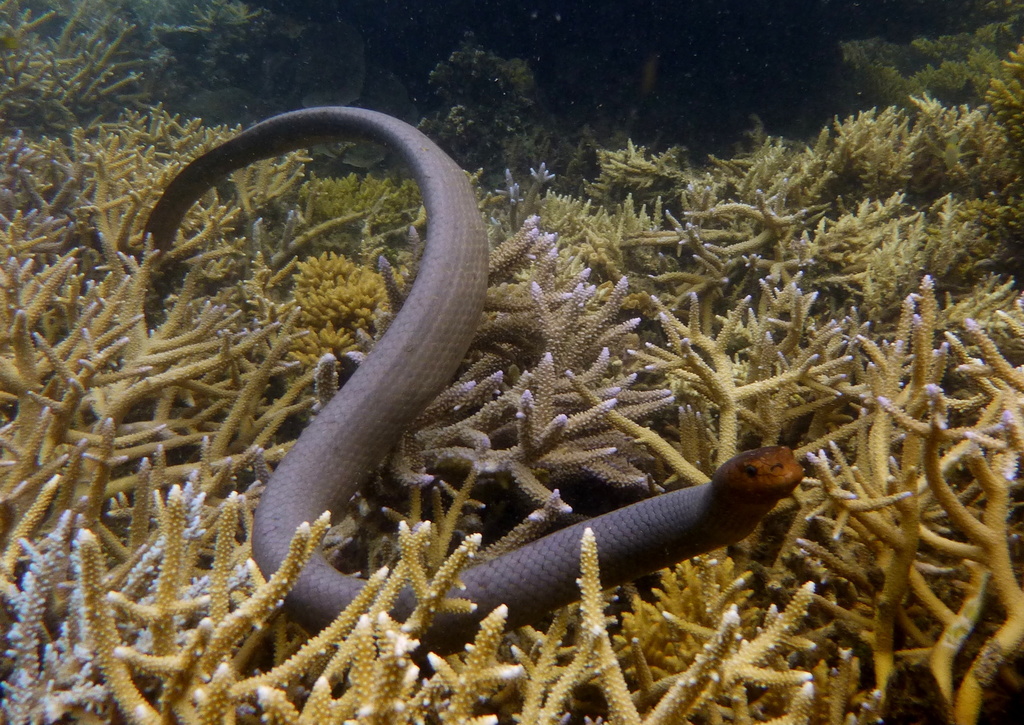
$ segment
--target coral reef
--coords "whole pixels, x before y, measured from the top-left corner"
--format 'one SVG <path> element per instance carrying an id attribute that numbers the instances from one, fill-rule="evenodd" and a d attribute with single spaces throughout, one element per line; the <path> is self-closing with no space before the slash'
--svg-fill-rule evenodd
<path id="1" fill-rule="evenodd" d="M 375 317 L 384 304 L 386 296 L 384 282 L 380 275 L 371 269 L 357 265 L 332 251 L 299 263 L 294 278 L 293 298 L 299 309 L 295 329 L 308 333 L 295 339 L 291 355 L 311 367 L 325 354 L 330 352 L 337 358 L 359 348 L 356 338 L 357 331 L 369 336 Z"/>
<path id="2" fill-rule="evenodd" d="M 252 507 L 271 468 L 337 384 L 335 358 L 347 353 L 335 312 L 360 329 L 358 349 L 387 326 L 386 310 L 368 327 L 374 305 L 397 309 L 415 272 L 418 244 L 382 246 L 421 214 L 411 191 L 388 180 L 313 178 L 300 152 L 239 171 L 192 209 L 170 254 L 154 255 L 141 233 L 146 215 L 164 185 L 188 160 L 232 133 L 153 110 L 98 124 L 82 119 L 60 139 L 4 128 L 0 146 L 0 579 L 0 707 L 8 722 L 497 722 L 735 723 L 1010 722 L 1023 697 L 1024 606 L 1020 462 L 1024 452 L 1024 297 L 997 261 L 1010 250 L 1020 181 L 1020 51 L 991 86 L 988 106 L 947 106 L 930 97 L 837 120 L 807 146 L 754 133 L 745 152 L 700 164 L 633 145 L 600 155 L 598 175 L 582 196 L 555 195 L 545 166 L 521 190 L 510 172 L 500 193 L 482 195 L 494 242 L 485 317 L 458 377 L 428 408 L 333 530 L 325 516 L 299 528 L 282 571 L 265 581 L 249 557 Z M 580 604 L 553 613 L 545 626 L 505 632 L 503 607 L 488 614 L 472 646 L 447 658 L 421 651 L 419 640 L 435 613 L 467 603 L 444 600 L 463 567 L 625 502 L 705 481 L 718 464 L 744 448 L 788 444 L 807 463 L 808 478 L 747 540 L 611 594 L 600 590 L 600 550 L 591 534 L 581 538 Z M 363 594 L 327 629 L 311 637 L 278 611 L 280 600 L 320 543 L 337 566 L 369 575 Z M 406 586 L 421 603 L 404 624 L 387 613 Z M 357 242 L 340 238 L 346 214 L 378 221 Z"/>
<path id="3" fill-rule="evenodd" d="M 199 4 L 183 5 L 156 3 L 138 8 L 144 16 L 152 16 L 148 23 L 156 44 L 164 48 L 166 57 L 161 78 L 163 102 L 175 110 L 183 110 L 191 116 L 202 116 L 207 123 L 230 122 L 234 123 L 255 118 L 264 104 L 258 95 L 263 74 L 253 72 L 253 66 L 258 60 L 259 39 L 269 39 L 273 20 L 263 11 L 234 0 L 207 0 Z"/>
<path id="4" fill-rule="evenodd" d="M 555 139 L 544 123 L 545 116 L 539 103 L 533 75 L 527 63 L 520 59 L 505 59 L 477 47 L 470 40 L 433 70 L 430 80 L 445 107 L 444 111 L 424 120 L 419 127 L 434 139 L 464 167 L 473 170 L 481 168 L 491 175 L 504 166 L 524 167 L 543 159 L 552 160 Z"/>
<path id="5" fill-rule="evenodd" d="M 8 132 L 18 128 L 36 134 L 51 133 L 89 126 L 103 120 L 111 120 L 126 107 L 140 107 L 148 100 L 142 74 L 157 68 L 137 28 L 122 19 L 115 4 L 104 0 L 89 0 L 38 4 L 24 0 L 3 0 L 0 4 L 0 32 L 5 42 L 0 57 L 0 127 Z"/>
<path id="6" fill-rule="evenodd" d="M 317 224 L 329 223 L 336 232 L 330 236 L 330 243 L 364 264 L 373 264 L 382 253 L 393 261 L 395 243 L 404 240 L 410 226 L 423 227 L 425 221 L 418 189 L 412 181 L 358 175 L 353 173 L 341 178 L 323 178 L 313 175 L 300 188 L 300 198 L 304 203 L 304 215 L 309 222 Z M 322 239 L 327 228 L 316 234 Z"/>
<path id="7" fill-rule="evenodd" d="M 912 97 L 928 94 L 948 104 L 977 104 L 984 99 L 991 78 L 999 73 L 1000 59 L 1018 43 L 1024 26 L 1024 16 L 1018 4 L 1007 0 L 967 0 L 961 9 L 958 24 L 960 31 L 935 37 L 917 37 L 904 45 L 877 38 L 841 42 L 843 61 L 849 72 L 844 80 L 847 93 L 858 95 L 858 105 L 888 105 L 905 106 Z"/>
<path id="8" fill-rule="evenodd" d="M 990 259 L 1009 255 L 977 211 L 995 204 L 1018 177 L 1014 165 L 1007 163 L 1009 143 L 1003 126 L 986 109 L 946 108 L 931 98 L 916 99 L 914 112 L 892 108 L 869 111 L 838 121 L 820 133 L 813 145 L 803 146 L 768 137 L 754 137 L 753 148 L 730 159 L 714 159 L 710 169 L 688 170 L 674 152 L 646 160 L 642 148 L 603 157 L 595 192 L 629 187 L 631 176 L 647 172 L 648 183 L 662 189 L 675 177 L 668 190 L 652 198 L 652 191 L 634 183 L 643 205 L 617 191 L 603 204 L 549 195 L 540 209 L 551 229 L 565 236 L 588 266 L 612 281 L 633 265 L 652 275 L 635 283 L 675 308 L 687 306 L 689 294 L 721 291 L 725 279 L 731 292 L 753 294 L 767 273 L 785 282 L 801 274 L 805 284 L 826 293 L 826 298 L 855 300 L 859 314 L 878 323 L 890 323 L 902 299 L 916 288 L 921 273 L 932 274 L 943 293 L 950 292 L 958 302 L 942 313 L 957 320 L 1007 304 L 1013 292 L 990 272 Z"/>
<path id="9" fill-rule="evenodd" d="M 1024 45 L 1020 45 L 1003 64 L 1003 73 L 1001 77 L 993 78 L 986 99 L 992 108 L 992 113 L 1005 131 L 1008 141 L 1007 165 L 1016 173 L 1002 188 L 996 190 L 986 198 L 978 200 L 974 205 L 979 217 L 979 223 L 989 235 L 1000 242 L 1008 252 L 1003 257 L 1018 274 L 1024 272 L 1021 251 L 1021 232 L 1024 227 L 1024 187 L 1021 180 L 1024 175 L 1024 155 L 1021 144 L 1024 137 Z"/>

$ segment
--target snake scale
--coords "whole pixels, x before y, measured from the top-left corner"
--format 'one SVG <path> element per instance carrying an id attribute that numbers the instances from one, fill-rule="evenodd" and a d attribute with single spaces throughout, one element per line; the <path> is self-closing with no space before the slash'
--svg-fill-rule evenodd
<path id="1" fill-rule="evenodd" d="M 271 476 L 256 510 L 252 542 L 254 559 L 267 576 L 281 564 L 296 528 L 327 510 L 340 514 L 415 418 L 452 377 L 465 354 L 480 320 L 487 284 L 488 240 L 470 183 L 460 167 L 416 128 L 385 114 L 359 108 L 321 107 L 280 114 L 258 124 L 193 160 L 169 184 L 147 220 L 146 229 L 156 250 L 169 251 L 188 207 L 225 175 L 257 160 L 327 141 L 367 140 L 386 145 L 403 160 L 418 183 L 428 215 L 428 229 L 416 279 L 399 313 L 351 378 L 309 424 Z M 424 647 L 444 653 L 454 651 L 473 638 L 479 621 L 501 603 L 508 605 L 508 628 L 536 621 L 550 611 L 578 599 L 579 547 L 584 527 L 593 529 L 598 544 L 602 583 L 606 587 L 624 583 L 678 561 L 743 539 L 775 504 L 793 491 L 804 473 L 788 448 L 779 446 L 744 452 L 724 463 L 708 483 L 657 496 L 560 530 L 462 573 L 465 590 L 451 593 L 476 602 L 474 614 L 439 615 L 424 636 Z M 358 594 L 365 582 L 334 569 L 319 552 L 310 560 L 285 604 L 292 617 L 313 632 L 323 628 Z M 415 603 L 411 591 L 405 590 L 394 607 L 394 616 L 407 617 Z"/>

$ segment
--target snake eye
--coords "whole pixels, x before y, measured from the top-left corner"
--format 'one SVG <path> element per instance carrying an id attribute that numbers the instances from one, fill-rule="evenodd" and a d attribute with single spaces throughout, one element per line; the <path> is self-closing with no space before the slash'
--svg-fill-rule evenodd
<path id="1" fill-rule="evenodd" d="M 745 473 L 750 477 L 754 477 L 758 474 L 757 468 L 753 465 L 747 464 L 744 469 Z"/>

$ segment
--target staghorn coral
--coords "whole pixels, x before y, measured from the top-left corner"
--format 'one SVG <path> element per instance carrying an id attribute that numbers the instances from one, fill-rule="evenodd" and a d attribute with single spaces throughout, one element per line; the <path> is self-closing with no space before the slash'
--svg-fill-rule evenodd
<path id="1" fill-rule="evenodd" d="M 248 319 L 203 294 L 201 271 L 193 269 L 156 320 L 146 308 L 156 274 L 155 258 L 148 253 L 136 260 L 107 243 L 112 237 L 130 248 L 142 241 L 132 223 L 146 196 L 127 192 L 130 181 L 158 175 L 157 153 L 131 154 L 132 162 L 108 165 L 96 148 L 119 149 L 121 139 L 130 138 L 139 150 L 142 140 L 171 142 L 176 134 L 195 138 L 172 119 L 158 113 L 148 121 L 134 115 L 99 140 L 74 134 L 71 148 L 55 152 L 56 142 L 27 143 L 17 137 L 5 143 L 22 166 L 4 202 L 15 208 L 3 225 L 6 256 L 0 276 L 4 305 L 2 328 L 3 484 L 3 576 L 10 578 L 19 554 L 19 541 L 48 520 L 47 507 L 63 508 L 80 500 L 93 527 L 107 496 L 129 488 L 134 478 L 128 471 L 145 457 L 170 458 L 172 468 L 199 455 L 208 469 L 218 468 L 221 484 L 275 443 L 277 428 L 310 405 L 301 395 L 308 380 L 296 375 L 281 361 L 292 343 L 291 320 Z M 51 151 L 56 157 L 48 175 L 28 176 L 36 156 Z M 234 210 L 214 207 L 196 211 L 200 230 Z M 274 393 L 265 389 L 272 380 L 283 386 Z M 269 450 L 265 457 L 273 460 L 284 452 Z"/>
<path id="2" fill-rule="evenodd" d="M 854 298 L 865 317 L 889 324 L 900 300 L 914 288 L 921 273 L 931 273 L 944 290 L 971 309 L 1000 307 L 1011 299 L 1011 291 L 990 273 L 985 258 L 1003 253 L 974 221 L 976 207 L 991 189 L 1003 189 L 1015 176 L 1004 162 L 1007 143 L 1003 132 L 986 111 L 967 107 L 945 108 L 930 98 L 918 99 L 916 115 L 892 108 L 861 113 L 823 130 L 812 147 L 801 147 L 775 139 L 761 139 L 754 151 L 729 160 L 716 160 L 713 169 L 690 179 L 677 191 L 677 202 L 670 196 L 661 201 L 665 222 L 625 237 L 617 245 L 620 254 L 637 247 L 657 250 L 650 269 L 658 275 L 646 287 L 674 308 L 685 306 L 688 295 L 721 288 L 722 280 L 729 280 L 728 289 L 748 295 L 767 273 L 785 281 L 802 272 L 806 281 L 837 299 Z M 980 316 L 980 312 L 959 312 L 951 317 Z M 976 287 L 988 294 L 973 296 Z"/>
<path id="3" fill-rule="evenodd" d="M 268 584 L 247 561 L 251 500 L 307 415 L 312 374 L 282 361 L 295 342 L 287 244 L 314 229 L 297 200 L 306 171 L 300 155 L 241 174 L 194 208 L 169 265 L 156 267 L 138 232 L 160 185 L 215 133 L 157 112 L 56 140 L 3 139 L 0 239 L 5 246 L 0 357 L 0 549 L 3 712 L 11 722 L 187 720 L 441 722 L 783 722 L 823 724 L 886 721 L 1012 722 L 1024 629 L 1020 458 L 1024 451 L 1024 297 L 984 266 L 992 244 L 970 209 L 1015 174 L 999 114 L 920 99 L 914 112 L 885 109 L 835 122 L 811 147 L 761 137 L 748 153 L 679 171 L 681 181 L 648 207 L 553 196 L 530 203 L 542 215 L 514 231 L 496 224 L 487 315 L 459 377 L 418 421 L 349 518 L 326 538 L 336 560 L 366 572 L 392 566 L 371 578 L 368 597 L 311 640 L 275 612 L 275 604 L 325 527 L 323 520 L 300 532 L 289 571 Z M 684 565 L 610 603 L 601 593 L 594 541 L 583 540 L 582 605 L 553 614 L 548 627 L 505 633 L 501 608 L 485 619 L 473 648 L 444 658 L 415 649 L 418 635 L 461 567 L 592 512 L 589 507 L 698 481 L 737 448 L 779 441 L 805 455 L 812 477 L 747 542 Z M 408 584 L 423 605 L 405 627 L 387 616 L 387 598 Z M 405 270 L 383 267 L 390 303 L 401 302 Z M 332 362 L 318 364 L 320 399 L 329 394 Z M 146 306 L 156 277 L 174 296 Z M 519 219 L 520 211 L 494 210 L 496 220 Z"/>
<path id="4" fill-rule="evenodd" d="M 737 575 L 733 561 L 727 557 L 723 562 L 704 554 L 660 572 L 658 586 L 651 588 L 651 601 L 646 601 L 635 591 L 631 592 L 630 608 L 622 616 L 622 632 L 614 638 L 617 648 L 630 650 L 627 656 L 632 663 L 629 673 L 647 690 L 640 695 L 645 697 L 657 681 L 685 670 L 692 657 L 713 634 L 717 624 L 730 608 L 735 607 L 737 612 L 748 618 L 757 611 L 743 606 L 753 593 L 747 586 L 751 576 L 750 571 Z"/>
<path id="5" fill-rule="evenodd" d="M 490 318 L 478 331 L 472 349 L 481 352 L 466 373 L 420 417 L 424 424 L 402 451 L 411 477 L 413 463 L 438 465 L 447 459 L 466 460 L 490 475 L 511 475 L 535 505 L 543 505 L 559 481 L 587 476 L 606 483 L 643 489 L 646 479 L 637 465 L 643 452 L 609 426 L 603 415 L 613 407 L 629 419 L 647 415 L 670 404 L 665 390 L 634 390 L 635 376 L 626 373 L 622 358 L 634 338 L 632 332 L 639 319 L 622 319 L 620 307 L 628 289 L 625 279 L 602 288 L 588 283 L 589 269 L 572 275 L 554 249 L 555 236 L 541 232 L 535 216 L 491 255 L 492 290 L 484 307 Z M 577 385 L 593 391 L 598 401 L 580 393 Z M 526 277 L 516 280 L 524 266 Z M 513 363 L 515 375 L 505 373 Z"/>
<path id="6" fill-rule="evenodd" d="M 806 722 L 814 692 L 810 673 L 781 668 L 773 652 L 788 632 L 798 626 L 805 614 L 812 587 L 800 588 L 784 612 L 770 612 L 763 628 L 755 634 L 742 626 L 735 606 L 727 609 L 711 631 L 707 643 L 685 671 L 661 681 L 656 705 L 642 719 L 635 698 L 643 702 L 644 692 L 630 698 L 620 663 L 612 656 L 612 642 L 607 630 L 600 593 L 597 544 L 588 528 L 581 543 L 581 625 L 576 635 L 576 647 L 564 665 L 556 662 L 557 633 L 565 624 L 556 619 L 541 648 L 539 661 L 526 665 L 526 673 L 533 676 L 526 692 L 521 721 L 555 723 L 573 687 L 593 677 L 606 698 L 609 722 L 654 724 L 698 720 L 703 717 L 748 718 L 755 712 L 771 717 L 771 710 L 786 714 L 772 722 Z M 748 682 L 763 686 L 771 695 L 763 699 L 772 701 L 768 707 L 749 702 L 746 688 Z M 809 644 L 793 637 L 785 646 L 797 648 Z M 546 678 L 537 670 L 537 664 L 548 664 Z M 767 668 L 758 666 L 774 660 Z"/>
<path id="7" fill-rule="evenodd" d="M 764 275 L 774 274 L 785 280 L 800 272 L 808 282 L 833 296 L 852 295 L 867 318 L 886 320 L 899 301 L 916 286 L 920 272 L 931 273 L 956 298 L 973 308 L 969 293 L 978 288 L 990 290 L 978 303 L 991 308 L 1006 304 L 1009 292 L 989 271 L 985 258 L 1006 255 L 1006 247 L 992 230 L 1000 222 L 977 212 L 989 209 L 1017 177 L 1006 161 L 1008 142 L 998 122 L 984 109 L 946 108 L 932 98 L 915 99 L 915 113 L 892 108 L 870 111 L 836 122 L 809 147 L 754 135 L 754 149 L 730 159 L 714 159 L 710 170 L 690 170 L 674 154 L 647 161 L 640 150 L 630 150 L 637 173 L 652 176 L 658 193 L 645 192 L 648 203 L 638 209 L 633 195 L 618 204 L 549 194 L 538 205 L 551 229 L 560 233 L 566 255 L 581 261 L 603 279 L 614 281 L 625 271 L 643 268 L 651 278 L 634 280 L 635 293 L 656 294 L 672 308 L 684 307 L 689 294 L 719 289 L 727 279 L 728 289 L 750 293 Z M 630 305 L 651 312 L 649 303 L 635 296 Z M 960 319 L 978 312 L 950 313 Z M 619 184 L 628 189 L 628 173 Z"/>
<path id="8" fill-rule="evenodd" d="M 862 337 L 864 425 L 852 450 L 833 444 L 809 457 L 822 486 L 802 503 L 814 531 L 829 535 L 794 539 L 802 555 L 840 578 L 821 601 L 836 618 L 833 627 L 855 626 L 850 630 L 872 646 L 877 684 L 886 692 L 901 653 L 895 632 L 900 629 L 908 640 L 905 656 L 930 668 L 949 714 L 957 722 L 972 722 L 979 716 L 982 686 L 1024 639 L 1019 619 L 1024 595 L 1009 546 L 1018 523 L 1006 516 L 1014 491 L 1020 452 L 1018 371 L 1011 367 L 976 322 L 968 321 L 966 341 L 950 332 L 936 334 L 937 307 L 930 281 L 925 279 L 919 293 L 906 299 L 896 340 L 875 342 Z M 998 607 L 981 625 L 982 595 L 991 578 Z M 1023 330 L 1019 298 L 1013 313 L 998 313 L 1018 334 Z M 968 379 L 955 396 L 944 391 L 953 370 Z M 968 664 L 962 683 L 954 688 L 952 673 L 958 659 Z M 979 350 L 981 359 L 968 352 L 968 344 Z M 876 564 L 868 568 L 863 556 L 870 556 Z"/>
<path id="9" fill-rule="evenodd" d="M 373 263 L 383 253 L 394 262 L 394 251 L 387 245 L 397 239 L 403 240 L 410 226 L 423 227 L 424 220 L 419 192 L 415 184 L 409 179 L 400 181 L 372 176 L 361 177 L 353 173 L 341 178 L 320 178 L 314 175 L 300 187 L 300 199 L 304 204 L 304 216 L 312 224 L 321 226 L 329 223 L 331 229 L 340 229 L 342 240 L 331 240 L 347 253 L 364 264 Z M 357 235 L 346 231 L 346 227 L 358 229 Z"/>
<path id="10" fill-rule="evenodd" d="M 842 418 L 850 369 L 840 325 L 833 321 L 815 327 L 810 314 L 816 295 L 805 295 L 794 281 L 781 290 L 764 284 L 755 309 L 749 297 L 742 300 L 723 317 L 712 323 L 708 309 L 695 294 L 684 319 L 660 307 L 659 319 L 669 344 L 663 347 L 649 342 L 635 357 L 648 370 L 670 381 L 676 400 L 692 401 L 679 415 L 679 441 L 687 459 L 699 466 L 715 466 L 748 446 L 772 444 L 793 432 L 794 423 L 811 431 L 828 431 L 827 438 L 838 440 L 841 429 L 831 424 Z M 716 447 L 711 451 L 705 446 L 710 431 Z"/>
<path id="11" fill-rule="evenodd" d="M 128 106 L 140 106 L 148 99 L 143 74 L 156 69 L 138 29 L 123 19 L 116 4 L 105 0 L 47 3 L 40 10 L 35 3 L 20 0 L 3 0 L 0 4 L 0 32 L 7 43 L 0 57 L 0 119 L 6 131 L 19 128 L 38 134 L 66 131 L 82 126 L 89 127 L 102 120 L 110 120 Z"/>
<path id="12" fill-rule="evenodd" d="M 993 78 L 986 98 L 991 105 L 994 114 L 1006 130 L 1008 136 L 1013 143 L 1011 148 L 1019 152 L 1024 136 L 1024 89 L 1021 82 L 1024 76 L 1024 48 L 1019 47 L 1009 54 L 1009 59 L 1003 63 L 1007 78 Z"/>
<path id="13" fill-rule="evenodd" d="M 676 147 L 647 158 L 647 149 L 628 141 L 625 149 L 618 151 L 598 150 L 598 178 L 586 187 L 585 193 L 598 203 L 621 202 L 628 195 L 638 203 L 648 204 L 669 193 L 685 179 L 685 169 L 681 166 L 685 160 L 683 149 Z"/>
<path id="14" fill-rule="evenodd" d="M 136 555 L 111 566 L 99 538 L 68 511 L 42 546 L 29 549 L 30 569 L 24 588 L 13 596 L 8 655 L 16 675 L 5 683 L 5 710 L 14 722 L 111 720 L 117 707 L 136 723 L 162 722 L 166 716 L 185 721 L 222 722 L 239 710 L 242 722 L 276 721 L 301 722 L 318 715 L 339 723 L 358 714 L 376 714 L 381 722 L 412 722 L 455 689 L 442 674 L 418 684 L 408 654 L 415 646 L 415 630 L 401 632 L 385 613 L 400 586 L 424 575 L 421 558 L 431 527 L 403 531 L 404 557 L 391 575 L 385 569 L 374 576 L 361 597 L 322 635 L 302 644 L 279 618 L 267 622 L 327 527 L 326 516 L 297 532 L 287 560 L 271 580 L 264 582 L 249 558 L 248 542 L 235 540 L 250 512 L 245 497 L 233 494 L 217 506 L 207 505 L 198 479 L 182 487 L 172 486 L 164 498 L 154 493 L 153 506 L 136 505 L 113 512 L 128 517 L 142 544 Z M 434 577 L 434 585 L 444 591 L 476 542 L 469 539 Z M 496 630 L 484 623 L 470 666 L 493 663 Z M 448 702 L 449 722 L 464 722 L 472 702 Z M 45 610 L 62 612 L 64 624 L 52 634 L 39 616 Z M 353 684 L 345 697 L 332 701 L 327 684 L 350 678 Z M 494 663 L 493 687 L 514 676 L 518 668 Z M 481 693 L 487 678 L 482 671 L 462 693 Z M 289 700 L 304 689 L 308 700 L 297 710 Z M 240 679 L 237 672 L 258 666 L 264 670 Z M 145 475 L 163 477 L 166 472 L 157 467 Z M 204 576 L 191 577 L 197 565 Z M 390 719 L 404 711 L 404 720 Z"/>
<path id="15" fill-rule="evenodd" d="M 524 629 L 510 656 L 499 651 L 504 612 L 501 606 L 484 621 L 474 645 L 445 659 L 430 654 L 431 673 L 419 679 L 420 667 L 412 658 L 418 629 L 429 621 L 429 611 L 411 616 L 418 625 L 401 627 L 385 613 L 402 585 L 429 586 L 431 592 L 444 592 L 475 549 L 479 537 L 470 537 L 435 571 L 425 565 L 434 530 L 427 524 L 401 530 L 402 557 L 393 571 L 376 572 L 361 595 L 325 632 L 303 643 L 280 617 L 269 618 L 327 526 L 326 517 L 297 531 L 288 558 L 274 578 L 264 582 L 250 560 L 243 530 L 249 508 L 246 496 L 232 495 L 217 506 L 208 504 L 196 479 L 161 496 L 151 489 L 154 505 L 117 509 L 142 536 L 139 553 L 115 566 L 106 563 L 101 541 L 69 511 L 40 546 L 27 548 L 30 562 L 23 587 L 10 598 L 9 659 L 16 676 L 4 683 L 6 712 L 14 722 L 53 722 L 70 716 L 80 721 L 112 719 L 117 708 L 137 723 L 161 722 L 165 718 L 204 722 L 345 722 L 354 717 L 373 722 L 414 723 L 430 717 L 446 723 L 495 723 L 497 713 L 531 722 L 555 722 L 567 712 L 567 695 L 590 679 L 595 666 L 608 693 L 611 722 L 641 722 L 606 631 L 594 536 L 583 535 L 581 627 L 574 635 L 567 630 L 568 616 L 557 619 L 540 644 L 541 633 Z M 714 637 L 731 659 L 697 658 L 696 667 L 724 667 L 723 691 L 738 677 L 760 671 L 781 702 L 808 709 L 810 674 L 753 667 L 768 655 L 764 646 L 800 622 L 811 590 L 807 590 L 748 645 L 736 630 L 735 612 L 727 613 Z M 715 694 L 705 693 L 695 701 L 682 679 L 661 700 L 661 707 L 642 721 L 654 725 L 677 722 L 680 715 L 706 706 Z M 63 613 L 63 624 L 52 633 L 40 615 L 45 611 Z M 332 696 L 332 686 L 347 684 L 339 697 Z M 505 694 L 480 707 L 489 693 Z M 519 696 L 515 693 L 528 677 L 529 685 Z M 158 467 L 145 475 L 164 476 Z"/>
<path id="16" fill-rule="evenodd" d="M 0 156 L 3 160 L 0 183 L 0 231 L 4 248 L 17 256 L 37 252 L 59 253 L 69 247 L 75 230 L 72 221 L 82 189 L 81 169 L 65 154 L 60 144 L 52 142 L 40 144 L 30 143 L 21 133 L 3 139 Z"/>
<path id="17" fill-rule="evenodd" d="M 1003 77 L 992 78 L 986 99 L 992 107 L 992 113 L 1001 127 L 1008 141 L 1008 165 L 1016 171 L 1016 176 L 987 198 L 979 200 L 972 207 L 979 215 L 979 223 L 986 232 L 1006 246 L 1009 252 L 1004 255 L 1016 270 L 1020 270 L 1019 262 L 1021 230 L 1024 226 L 1024 190 L 1021 183 L 1021 170 L 1024 166 L 1024 156 L 1021 151 L 1021 144 L 1024 137 L 1024 61 L 1024 45 L 1020 45 L 1003 64 Z"/>
<path id="18" fill-rule="evenodd" d="M 934 37 L 917 37 L 902 45 L 877 38 L 840 42 L 844 63 L 850 72 L 844 78 L 847 92 L 854 93 L 869 104 L 903 106 L 913 96 L 929 94 L 951 104 L 964 103 L 977 104 L 984 98 L 990 79 L 999 72 L 999 60 L 1019 39 L 1024 19 L 1018 4 L 1007 0 L 967 0 L 958 10 L 957 26 L 961 31 Z"/>
<path id="19" fill-rule="evenodd" d="M 898 720 L 925 704 L 896 694 L 897 672 L 923 667 L 934 676 L 944 712 L 958 723 L 976 722 L 995 672 L 1015 658 L 1024 634 L 1019 623 L 1022 595 L 1019 554 L 1012 549 L 1021 523 L 1009 508 L 1018 495 L 1020 375 L 976 321 L 966 320 L 963 338 L 939 327 L 939 310 L 931 281 L 926 278 L 918 292 L 906 298 L 893 339 L 872 337 L 844 322 L 853 345 L 845 357 L 826 356 L 841 365 L 849 365 L 832 385 L 851 405 L 837 398 L 825 426 L 829 434 L 813 440 L 814 420 L 801 435 L 816 477 L 799 497 L 799 506 L 781 543 L 773 543 L 765 576 L 781 585 L 808 570 L 821 578 L 823 588 L 813 597 L 826 622 L 808 635 L 827 659 L 867 648 L 872 653 L 874 678 L 880 697 L 865 689 L 848 693 L 851 702 L 890 710 Z M 1019 298 L 1010 309 L 995 316 L 1017 336 L 1024 331 L 1024 300 Z M 711 377 L 705 361 L 692 353 L 680 361 L 695 381 Z M 685 446 L 689 436 L 705 434 L 707 427 L 681 428 L 675 447 L 689 460 L 700 459 Z M 739 417 L 739 430 L 758 430 L 761 418 Z M 651 440 L 650 432 L 622 424 L 641 440 Z M 782 430 L 808 424 L 797 415 Z M 713 376 L 723 384 L 728 378 L 719 369 Z M 986 591 L 991 591 L 995 602 L 986 606 Z M 729 420 L 721 415 L 692 418 Z M 954 671 L 965 673 L 957 686 Z"/>
<path id="20" fill-rule="evenodd" d="M 632 240 L 663 225 L 663 212 L 660 200 L 656 199 L 649 211 L 646 205 L 637 209 L 632 196 L 628 196 L 622 204 L 611 207 L 595 204 L 590 200 L 577 199 L 567 195 L 549 194 L 544 198 L 543 209 L 545 225 L 558 234 L 563 254 L 575 267 L 591 269 L 596 281 L 614 281 L 624 276 L 630 267 L 645 268 L 652 271 L 664 267 L 650 248 L 629 244 Z"/>

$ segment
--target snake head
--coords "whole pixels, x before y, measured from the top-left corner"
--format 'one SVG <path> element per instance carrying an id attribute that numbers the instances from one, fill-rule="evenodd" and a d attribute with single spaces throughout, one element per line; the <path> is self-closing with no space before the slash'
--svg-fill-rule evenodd
<path id="1" fill-rule="evenodd" d="M 791 494 L 804 477 L 804 471 L 793 455 L 792 450 L 785 446 L 774 446 L 755 449 L 738 454 L 721 465 L 713 476 L 713 482 L 727 495 L 738 503 L 748 502 L 761 504 L 774 503 Z"/>

